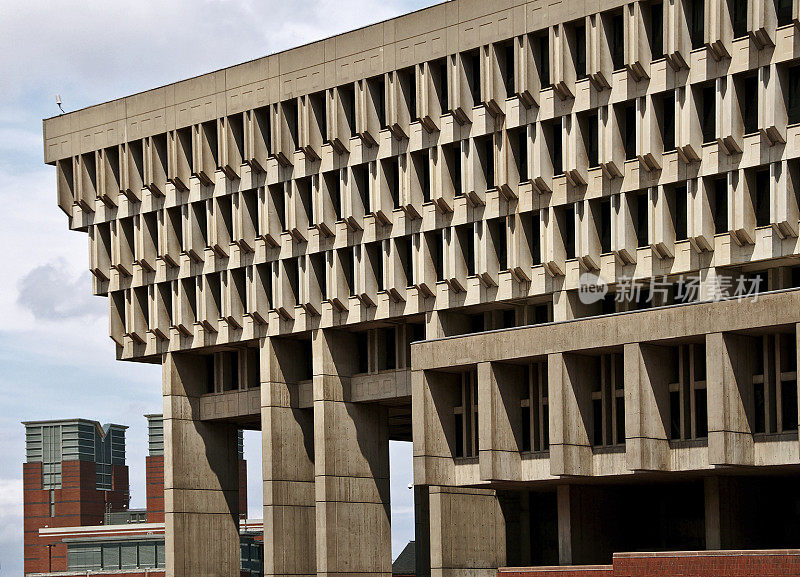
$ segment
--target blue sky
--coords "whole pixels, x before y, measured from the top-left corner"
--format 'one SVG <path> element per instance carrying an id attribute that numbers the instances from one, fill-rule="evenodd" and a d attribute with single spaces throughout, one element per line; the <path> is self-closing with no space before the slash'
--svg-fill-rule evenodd
<path id="1" fill-rule="evenodd" d="M 69 111 L 228 66 L 436 3 L 431 0 L 309 0 L 303 3 L 268 0 L 178 0 L 168 3 L 158 0 L 111 3 L 99 0 L 26 1 L 0 0 L 0 219 L 0 271 L 0 390 L 4 396 L 0 412 L 0 576 L 22 575 L 22 463 L 24 459 L 24 431 L 21 420 L 80 417 L 128 425 L 127 458 L 131 470 L 132 506 L 144 506 L 144 461 L 146 442 L 144 413 L 161 412 L 160 367 L 117 362 L 108 336 L 107 299 L 91 296 L 86 235 L 68 230 L 66 218 L 55 205 L 55 170 L 42 164 L 41 119 L 58 113 L 54 96 L 60 93 L 65 110 Z M 413 534 L 413 502 L 407 486 L 411 481 L 411 444 L 392 444 L 393 551 L 396 556 Z M 245 450 L 249 463 L 251 516 L 261 517 L 259 434 L 247 433 Z"/>

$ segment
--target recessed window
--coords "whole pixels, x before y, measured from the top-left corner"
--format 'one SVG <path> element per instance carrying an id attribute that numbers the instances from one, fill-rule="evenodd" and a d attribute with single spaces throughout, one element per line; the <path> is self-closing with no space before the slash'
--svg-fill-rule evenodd
<path id="1" fill-rule="evenodd" d="M 577 81 L 587 77 L 587 63 L 586 40 L 586 29 L 584 24 L 574 25 L 574 45 L 573 60 Z"/>
<path id="2" fill-rule="evenodd" d="M 549 33 L 546 31 L 536 35 L 533 40 L 534 54 L 535 61 L 538 71 L 541 88 L 546 88 L 550 86 L 550 54 Z"/>
<path id="3" fill-rule="evenodd" d="M 649 18 L 647 25 L 648 40 L 651 48 L 651 56 L 653 60 L 664 57 L 663 42 L 663 17 L 664 11 L 662 2 L 653 2 L 647 6 L 647 10 Z"/>
<path id="4" fill-rule="evenodd" d="M 478 409 L 477 376 L 474 371 L 461 373 L 460 392 L 460 404 L 453 409 L 455 435 L 454 458 L 460 458 L 476 457 L 478 453 Z"/>
<path id="5" fill-rule="evenodd" d="M 631 195 L 631 201 L 634 206 L 631 207 L 631 212 L 634 216 L 634 226 L 636 234 L 638 247 L 644 247 L 648 246 L 648 217 L 649 209 L 648 193 L 645 191 L 637 194 Z"/>
<path id="6" fill-rule="evenodd" d="M 702 112 L 701 123 L 702 127 L 703 143 L 708 143 L 716 141 L 716 90 L 713 82 L 703 86 L 700 90 L 700 106 L 697 107 Z"/>
<path id="7" fill-rule="evenodd" d="M 677 186 L 667 192 L 672 196 L 672 223 L 675 231 L 676 241 L 685 240 L 688 238 L 687 223 L 687 197 L 688 191 L 686 186 Z"/>
<path id="8" fill-rule="evenodd" d="M 562 227 L 565 253 L 566 259 L 572 259 L 576 257 L 575 230 L 575 208 L 572 203 L 561 208 L 563 216 Z"/>
<path id="9" fill-rule="evenodd" d="M 592 446 L 608 446 L 625 444 L 624 374 L 623 354 L 619 353 L 602 354 L 596 362 L 598 370 L 592 383 L 591 399 L 592 407 L 591 419 L 592 427 Z"/>
<path id="10" fill-rule="evenodd" d="M 662 137 L 663 149 L 667 152 L 675 150 L 675 99 L 674 92 L 671 91 L 664 94 L 660 97 L 660 105 L 657 111 L 657 118 Z"/>
<path id="11" fill-rule="evenodd" d="M 625 68 L 624 49 L 624 32 L 623 17 L 622 13 L 615 13 L 609 17 L 610 28 L 609 35 L 609 46 L 611 53 L 613 69 L 618 70 Z"/>
<path id="12" fill-rule="evenodd" d="M 771 207 L 770 196 L 770 174 L 769 167 L 765 166 L 756 170 L 754 177 L 751 183 L 755 189 L 752 194 L 752 198 L 756 221 L 756 226 L 761 227 L 770 225 L 770 211 Z"/>
<path id="13" fill-rule="evenodd" d="M 758 85 L 758 78 L 756 74 L 749 74 L 742 79 L 741 86 L 741 95 L 742 99 L 741 108 L 745 134 L 752 134 L 758 132 L 758 100 L 759 96 Z"/>
<path id="14" fill-rule="evenodd" d="M 698 49 L 703 47 L 705 42 L 704 33 L 704 22 L 705 0 L 689 0 L 687 8 L 687 13 L 692 49 Z"/>
<path id="15" fill-rule="evenodd" d="M 787 72 L 788 82 L 787 106 L 788 124 L 794 124 L 800 123 L 800 65 L 796 65 L 788 68 Z"/>
<path id="16" fill-rule="evenodd" d="M 581 132 L 587 156 L 588 164 L 589 168 L 591 168 L 599 166 L 599 132 L 598 117 L 596 109 L 579 115 L 579 120 Z"/>
<path id="17" fill-rule="evenodd" d="M 793 19 L 793 0 L 774 0 L 775 4 L 777 18 L 779 27 L 791 24 Z"/>
<path id="18" fill-rule="evenodd" d="M 728 209 L 727 186 L 727 177 L 723 175 L 711 179 L 709 194 L 713 212 L 715 234 L 722 234 L 728 231 Z"/>
<path id="19" fill-rule="evenodd" d="M 524 367 L 524 392 L 520 403 L 521 413 L 521 451 L 526 452 L 534 452 L 545 451 L 549 450 L 549 412 L 547 362 L 535 362 Z"/>
<path id="20" fill-rule="evenodd" d="M 739 38 L 746 37 L 748 33 L 747 28 L 747 0 L 729 0 L 729 6 L 734 36 L 734 38 Z"/>

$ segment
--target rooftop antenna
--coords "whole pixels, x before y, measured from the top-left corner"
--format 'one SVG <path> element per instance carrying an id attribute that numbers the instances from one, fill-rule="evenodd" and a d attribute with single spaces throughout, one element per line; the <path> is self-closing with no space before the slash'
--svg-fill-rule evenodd
<path id="1" fill-rule="evenodd" d="M 62 114 L 66 113 L 65 112 L 62 106 L 62 102 L 60 94 L 57 94 L 56 97 L 56 103 L 58 106 Z"/>

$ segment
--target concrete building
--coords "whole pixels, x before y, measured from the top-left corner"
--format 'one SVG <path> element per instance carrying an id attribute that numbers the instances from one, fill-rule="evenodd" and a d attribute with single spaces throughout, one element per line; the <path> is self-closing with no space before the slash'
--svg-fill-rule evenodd
<path id="1" fill-rule="evenodd" d="M 111 334 L 119 359 L 162 364 L 167 576 L 233 576 L 239 571 L 236 429 L 258 429 L 263 437 L 265 576 L 341 576 L 391 573 L 388 440 L 414 441 L 417 574 L 489 576 L 502 566 L 601 564 L 606 575 L 622 552 L 786 548 L 800 541 L 800 503 L 793 488 L 798 470 L 797 326 L 800 321 L 798 207 L 800 180 L 800 36 L 797 2 L 779 0 L 505 1 L 455 0 L 359 30 L 44 121 L 45 160 L 56 167 L 58 202 L 73 229 L 88 233 L 95 294 L 108 296 Z M 706 555 L 710 562 L 796 564 L 796 554 Z"/>

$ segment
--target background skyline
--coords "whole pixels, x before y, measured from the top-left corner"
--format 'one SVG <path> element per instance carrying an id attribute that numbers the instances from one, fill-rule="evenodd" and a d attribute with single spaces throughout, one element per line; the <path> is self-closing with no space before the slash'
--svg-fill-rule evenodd
<path id="1" fill-rule="evenodd" d="M 0 233 L 4 277 L 0 285 L 0 388 L 6 395 L 0 415 L 0 575 L 22 576 L 22 464 L 24 460 L 24 428 L 20 421 L 78 417 L 128 425 L 126 462 L 130 470 L 132 507 L 145 507 L 144 463 L 147 447 L 145 414 L 162 412 L 160 366 L 116 362 L 114 345 L 108 336 L 107 299 L 91 295 L 87 235 L 68 230 L 66 217 L 56 205 L 55 169 L 43 164 L 42 119 L 60 114 L 54 98 L 59 93 L 68 112 L 201 74 L 340 33 L 437 3 L 431 0 L 385 0 L 379 4 L 368 0 L 313 0 L 301 4 L 263 0 L 177 0 L 169 4 L 147 0 L 128 5 L 89 0 L 54 3 L 38 0 L 22 3 L 0 0 L 0 195 L 5 211 Z M 413 536 L 413 505 L 410 443 L 391 443 L 393 558 Z M 245 432 L 245 457 L 248 461 L 250 517 L 261 518 L 260 434 Z"/>

